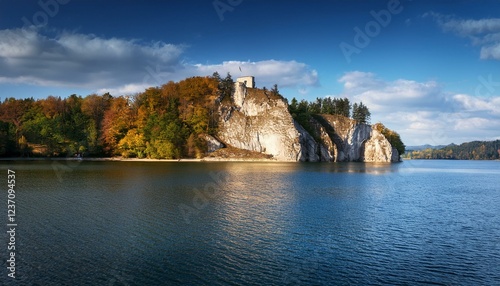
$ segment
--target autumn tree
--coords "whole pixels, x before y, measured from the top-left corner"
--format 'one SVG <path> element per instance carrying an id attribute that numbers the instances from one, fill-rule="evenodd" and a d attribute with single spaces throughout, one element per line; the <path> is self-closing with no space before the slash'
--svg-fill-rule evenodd
<path id="1" fill-rule="evenodd" d="M 30 109 L 34 102 L 34 98 L 24 99 L 7 98 L 0 106 L 0 120 L 6 122 L 11 123 L 15 126 L 16 142 L 20 136 L 21 128 L 23 121 L 24 114 Z"/>
<path id="2" fill-rule="evenodd" d="M 134 122 L 134 117 L 127 98 L 121 96 L 112 99 L 111 101 L 110 108 L 104 113 L 102 125 L 102 135 L 105 151 L 110 154 L 117 154 L 118 150 L 118 144 L 126 135 Z"/>
<path id="3" fill-rule="evenodd" d="M 373 126 L 373 127 L 385 136 L 392 146 L 398 150 L 399 154 L 400 155 L 404 154 L 406 146 L 405 145 L 402 141 L 399 134 L 396 132 L 390 129 L 385 127 L 382 123 L 378 123 Z"/>

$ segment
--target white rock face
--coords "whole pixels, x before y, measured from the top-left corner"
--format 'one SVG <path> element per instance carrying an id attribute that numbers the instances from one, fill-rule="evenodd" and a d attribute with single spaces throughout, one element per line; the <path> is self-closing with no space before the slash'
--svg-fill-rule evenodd
<path id="1" fill-rule="evenodd" d="M 235 83 L 235 92 L 233 96 L 236 107 L 241 108 L 242 108 L 247 93 L 247 89 L 245 87 L 244 83 L 237 83 L 239 82 Z"/>
<path id="2" fill-rule="evenodd" d="M 317 151 L 318 145 L 314 139 L 301 125 L 294 121 L 294 125 L 297 130 L 300 134 L 298 139 L 299 143 L 300 151 L 296 160 L 294 161 L 309 161 L 313 162 L 320 161 L 320 157 L 318 155 L 318 149 Z"/>
<path id="3" fill-rule="evenodd" d="M 219 108 L 220 117 L 218 138 L 226 144 L 237 148 L 271 154 L 275 159 L 283 161 L 354 161 L 377 162 L 395 162 L 399 160 L 399 155 L 384 136 L 370 125 L 359 124 L 354 120 L 340 116 L 323 115 L 317 120 L 312 118 L 311 125 L 316 138 L 322 138 L 318 143 L 303 127 L 294 120 L 288 111 L 288 105 L 284 99 L 256 89 L 248 90 L 243 84 L 235 83 L 235 92 L 231 103 L 222 103 Z"/>
<path id="4" fill-rule="evenodd" d="M 219 123 L 219 132 L 218 137 L 227 144 L 237 148 L 260 152 L 272 155 L 275 159 L 285 161 L 292 161 L 303 160 L 302 150 L 300 142 L 306 140 L 309 135 L 301 134 L 295 126 L 293 119 L 289 113 L 287 103 L 282 99 L 275 98 L 271 99 L 264 95 L 262 91 L 254 91 L 254 93 L 249 94 L 245 86 L 238 83 L 235 85 L 234 102 L 235 107 L 220 107 L 221 119 Z"/>
<path id="5" fill-rule="evenodd" d="M 362 161 L 369 162 L 391 162 L 392 157 L 393 153 L 393 149 L 391 145 L 384 135 L 375 129 L 371 129 L 371 137 L 365 142 L 364 151 L 364 160 Z"/>
<path id="6" fill-rule="evenodd" d="M 393 157 L 393 148 L 384 135 L 377 130 L 366 124 L 358 124 L 355 120 L 339 116 L 323 115 L 321 122 L 325 130 L 329 130 L 328 136 L 334 143 L 335 148 L 328 148 L 331 157 L 337 162 L 348 161 L 379 162 L 390 162 Z M 328 143 L 328 140 L 323 139 L 323 144 Z"/>

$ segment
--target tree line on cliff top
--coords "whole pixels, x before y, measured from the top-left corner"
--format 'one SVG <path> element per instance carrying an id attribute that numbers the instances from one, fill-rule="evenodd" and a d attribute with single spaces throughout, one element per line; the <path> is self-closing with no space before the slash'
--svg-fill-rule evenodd
<path id="1" fill-rule="evenodd" d="M 202 157 L 207 149 L 205 135 L 216 135 L 218 118 L 217 110 L 220 100 L 229 100 L 234 90 L 234 82 L 230 74 L 223 78 L 217 73 L 207 77 L 191 77 L 176 83 L 171 81 L 159 87 L 152 87 L 133 96 L 113 96 L 108 93 L 101 95 L 93 94 L 83 97 L 74 94 L 64 99 L 52 96 L 36 100 L 32 98 L 22 99 L 6 98 L 0 105 L 0 156 L 40 156 L 61 157 L 81 154 L 87 156 L 116 156 L 146 158 L 165 158 Z M 344 112 L 341 114 L 349 118 L 351 107 L 347 99 L 340 100 L 327 98 L 319 106 L 314 103 L 297 102 L 294 98 L 290 105 L 290 112 L 299 122 L 303 114 Z M 361 110 L 364 117 L 359 119 L 360 123 L 369 120 L 369 110 L 361 103 L 354 105 L 353 116 L 357 117 L 355 110 Z M 280 95 L 276 84 L 270 91 Z"/>
<path id="2" fill-rule="evenodd" d="M 348 98 L 338 98 L 327 97 L 323 98 L 317 98 L 316 101 L 311 101 L 301 100 L 299 103 L 294 97 L 289 104 L 289 110 L 292 115 L 310 134 L 314 134 L 314 129 L 311 123 L 311 119 L 317 115 L 322 114 L 338 115 L 353 119 L 357 121 L 357 123 L 368 124 L 370 123 L 371 114 L 367 106 L 363 104 L 363 102 L 351 104 Z M 398 133 L 386 127 L 381 123 L 377 123 L 373 126 L 386 137 L 393 147 L 397 149 L 400 155 L 405 153 L 405 145 L 402 141 Z M 320 138 L 315 138 L 316 140 L 320 140 Z"/>

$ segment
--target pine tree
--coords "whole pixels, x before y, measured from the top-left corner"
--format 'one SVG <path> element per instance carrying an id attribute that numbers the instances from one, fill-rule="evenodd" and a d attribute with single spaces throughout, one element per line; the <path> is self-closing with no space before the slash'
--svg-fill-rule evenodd
<path id="1" fill-rule="evenodd" d="M 276 84 L 274 84 L 272 89 L 271 90 L 271 94 L 275 96 L 279 95 L 278 85 Z"/>
<path id="2" fill-rule="evenodd" d="M 352 118 L 360 123 L 364 123 L 365 124 L 369 123 L 371 116 L 371 114 L 367 106 L 360 102 L 359 104 L 355 103 L 354 103 L 353 107 Z"/>
<path id="3" fill-rule="evenodd" d="M 298 108 L 298 102 L 296 98 L 294 96 L 294 99 L 293 97 L 289 106 L 289 111 L 292 115 L 296 113 Z"/>

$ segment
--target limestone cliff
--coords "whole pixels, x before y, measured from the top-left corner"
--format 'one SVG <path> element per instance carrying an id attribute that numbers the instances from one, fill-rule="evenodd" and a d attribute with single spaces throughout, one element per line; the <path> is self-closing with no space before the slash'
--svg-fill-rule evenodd
<path id="1" fill-rule="evenodd" d="M 396 149 L 394 149 L 384 135 L 370 125 L 357 123 L 355 120 L 336 115 L 320 115 L 313 118 L 326 129 L 330 140 L 337 146 L 331 154 L 333 161 L 351 161 L 374 162 L 395 162 L 399 161 L 399 155 Z M 321 140 L 324 142 L 329 142 L 326 140 Z"/>
<path id="2" fill-rule="evenodd" d="M 399 161 L 399 155 L 383 135 L 369 125 L 359 124 L 354 120 L 340 116 L 326 115 L 318 115 L 311 118 L 308 130 L 295 121 L 288 111 L 288 105 L 285 99 L 278 95 L 274 95 L 270 92 L 257 89 L 248 89 L 242 84 L 236 83 L 234 95 L 230 98 L 223 98 L 219 105 L 219 126 L 218 139 L 226 145 L 242 149 L 259 152 L 271 155 L 277 160 L 286 161 L 349 161 L 384 162 Z"/>
<path id="3" fill-rule="evenodd" d="M 237 148 L 260 152 L 271 155 L 278 160 L 290 161 L 307 160 L 304 158 L 307 148 L 308 142 L 314 144 L 311 136 L 306 132 L 302 132 L 297 127 L 292 117 L 289 113 L 286 101 L 282 98 L 278 96 L 274 96 L 261 90 L 253 89 L 247 89 L 243 84 L 237 83 L 235 86 L 235 92 L 233 98 L 222 100 L 219 109 L 220 116 L 218 137 L 226 144 Z"/>

